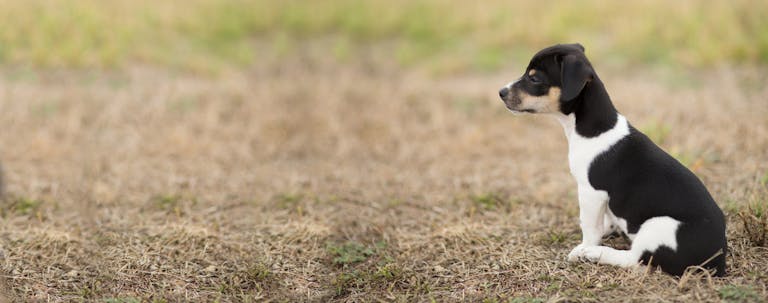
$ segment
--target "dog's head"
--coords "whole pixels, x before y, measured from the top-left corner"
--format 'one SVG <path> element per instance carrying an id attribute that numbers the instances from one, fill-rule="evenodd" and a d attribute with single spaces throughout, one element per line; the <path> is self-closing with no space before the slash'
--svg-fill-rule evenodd
<path id="1" fill-rule="evenodd" d="M 568 106 L 570 102 L 578 98 L 585 86 L 596 77 L 591 65 L 584 54 L 584 47 L 579 44 L 560 44 L 540 50 L 531 60 L 522 77 L 516 81 L 504 86 L 498 93 L 508 109 L 514 112 L 541 113 L 561 113 L 566 114 L 570 113 L 572 106 Z"/>

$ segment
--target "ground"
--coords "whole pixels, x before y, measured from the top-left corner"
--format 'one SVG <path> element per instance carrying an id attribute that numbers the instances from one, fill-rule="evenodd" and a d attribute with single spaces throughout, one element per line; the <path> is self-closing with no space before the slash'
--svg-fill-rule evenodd
<path id="1" fill-rule="evenodd" d="M 568 172 L 566 140 L 558 123 L 552 118 L 508 113 L 495 94 L 499 87 L 517 77 L 525 68 L 515 63 L 497 72 L 470 72 L 457 75 L 400 70 L 389 64 L 363 58 L 340 65 L 330 59 L 309 56 L 261 64 L 249 69 L 200 75 L 138 65 L 119 71 L 69 70 L 44 71 L 6 66 L 0 74 L 0 151 L 5 177 L 5 196 L 0 209 L 1 283 L 7 301 L 173 302 L 178 301 L 254 302 L 259 301 L 404 301 L 540 302 L 549 301 L 758 302 L 768 300 L 768 250 L 745 221 L 759 227 L 760 209 L 768 200 L 768 109 L 766 105 L 768 72 L 760 68 L 716 67 L 693 70 L 601 68 L 595 64 L 618 109 L 635 125 L 691 169 L 703 180 L 728 216 L 728 277 L 715 279 L 695 270 L 678 279 L 653 270 L 635 271 L 599 265 L 566 263 L 565 256 L 580 240 L 575 184 Z M 628 247 L 623 239 L 610 239 L 610 246 Z"/>

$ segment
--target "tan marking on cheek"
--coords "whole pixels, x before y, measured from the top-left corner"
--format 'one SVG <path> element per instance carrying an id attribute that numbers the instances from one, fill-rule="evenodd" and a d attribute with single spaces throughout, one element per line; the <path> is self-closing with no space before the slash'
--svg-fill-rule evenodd
<path id="1" fill-rule="evenodd" d="M 522 110 L 532 110 L 537 113 L 546 112 L 547 102 L 546 103 L 547 96 L 532 96 L 526 93 L 521 92 L 519 96 L 521 101 L 519 108 Z"/>
<path id="2" fill-rule="evenodd" d="M 533 110 L 537 113 L 550 113 L 554 112 L 559 111 L 559 102 L 561 91 L 559 87 L 551 87 L 549 90 L 547 95 L 539 96 L 532 96 L 528 94 L 523 92 L 519 92 L 518 96 L 520 97 L 521 103 L 519 107 L 522 110 Z"/>
<path id="3" fill-rule="evenodd" d="M 528 104 L 529 102 L 529 100 L 533 97 L 526 93 L 521 90 L 522 91 L 518 91 L 518 97 L 521 102 L 520 107 L 524 108 L 527 102 Z"/>

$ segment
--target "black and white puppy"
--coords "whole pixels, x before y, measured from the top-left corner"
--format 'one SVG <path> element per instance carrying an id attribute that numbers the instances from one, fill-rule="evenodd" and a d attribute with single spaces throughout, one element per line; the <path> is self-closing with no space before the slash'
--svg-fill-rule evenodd
<path id="1" fill-rule="evenodd" d="M 688 266 L 699 265 L 715 270 L 715 276 L 725 275 L 725 262 L 726 243 L 724 215 L 700 180 L 688 169 L 656 145 L 646 136 L 629 124 L 625 117 L 616 111 L 604 86 L 585 55 L 583 46 L 577 44 L 557 45 L 543 49 L 534 56 L 520 79 L 503 87 L 499 93 L 507 108 L 513 112 L 545 113 L 555 117 L 563 126 L 569 145 L 568 159 L 571 173 L 577 182 L 582 242 L 568 254 L 568 261 L 584 261 L 626 267 L 650 263 L 673 275 L 681 275 Z M 612 232 L 614 227 L 620 229 L 632 242 L 630 250 L 619 250 L 601 245 L 601 237 Z"/>

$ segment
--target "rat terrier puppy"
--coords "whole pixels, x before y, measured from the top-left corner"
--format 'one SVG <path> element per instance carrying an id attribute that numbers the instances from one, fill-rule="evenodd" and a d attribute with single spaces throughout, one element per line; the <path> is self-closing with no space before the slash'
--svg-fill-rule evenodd
<path id="1" fill-rule="evenodd" d="M 578 185 L 579 218 L 583 239 L 568 255 L 568 261 L 584 261 L 626 267 L 652 263 L 671 275 L 681 275 L 688 266 L 700 265 L 713 270 L 718 277 L 725 274 L 726 235 L 724 215 L 700 180 L 688 169 L 656 145 L 646 136 L 635 128 L 615 109 L 603 84 L 585 55 L 583 46 L 575 44 L 547 47 L 534 56 L 520 79 L 503 87 L 498 93 L 508 109 L 517 113 L 547 114 L 555 117 L 563 126 L 569 147 L 568 155 L 570 170 Z M 614 231 L 614 227 L 625 233 L 632 242 L 630 250 L 619 250 L 601 245 L 602 237 Z"/>

